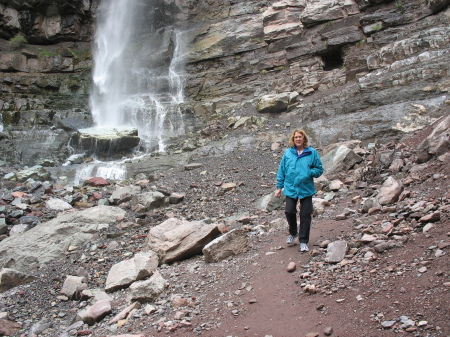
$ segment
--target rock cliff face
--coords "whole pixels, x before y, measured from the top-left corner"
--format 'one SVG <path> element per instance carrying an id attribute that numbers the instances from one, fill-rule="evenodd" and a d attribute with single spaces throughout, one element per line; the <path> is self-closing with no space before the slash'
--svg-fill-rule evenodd
<path id="1" fill-rule="evenodd" d="M 149 51 L 143 47 L 161 39 L 165 32 L 184 31 L 184 50 L 187 110 L 194 112 L 200 126 L 206 120 L 268 113 L 266 117 L 279 119 L 278 123 L 302 127 L 309 131 L 317 148 L 339 140 L 358 139 L 398 139 L 403 133 L 419 129 L 440 117 L 448 106 L 450 37 L 450 13 L 448 0 L 322 0 L 246 1 L 222 0 L 140 1 L 139 29 L 134 38 L 141 47 L 140 54 L 151 64 L 165 65 L 173 54 L 172 40 L 168 39 L 158 48 Z M 6 163 L 34 164 L 46 158 L 60 164 L 69 155 L 67 145 L 74 130 L 92 124 L 88 105 L 92 64 L 91 49 L 95 20 L 102 1 L 90 0 L 68 1 L 37 1 L 0 0 L 0 103 L 1 121 L 0 146 Z"/>

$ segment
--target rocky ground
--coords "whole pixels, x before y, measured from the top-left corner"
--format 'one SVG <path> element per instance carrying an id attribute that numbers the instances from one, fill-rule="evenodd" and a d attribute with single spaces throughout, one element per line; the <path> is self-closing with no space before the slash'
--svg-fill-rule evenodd
<path id="1" fill-rule="evenodd" d="M 2 329 L 6 328 L 5 321 L 16 324 L 9 335 L 16 336 L 259 336 L 450 336 L 450 273 L 448 256 L 450 244 L 449 212 L 450 208 L 450 169 L 448 154 L 419 164 L 414 148 L 431 130 L 410 136 L 402 142 L 385 144 L 377 151 L 400 152 L 405 164 L 399 168 L 376 162 L 376 153 L 361 145 L 364 162 L 349 170 L 326 177 L 317 196 L 329 199 L 329 205 L 314 217 L 309 253 L 300 253 L 297 245 L 286 246 L 287 229 L 283 210 L 265 211 L 255 209 L 255 201 L 274 190 L 275 173 L 286 143 L 266 139 L 262 131 L 258 136 L 260 140 L 250 149 L 236 149 L 221 156 L 195 158 L 200 167 L 190 170 L 180 167 L 157 175 L 155 182 L 146 182 L 149 190 L 153 184 L 159 189 L 186 194 L 182 202 L 141 214 L 134 212 L 127 202 L 120 205 L 127 210 L 127 215 L 108 229 L 98 233 L 96 244 L 73 248 L 59 259 L 29 273 L 38 277 L 35 281 L 3 292 L 0 299 Z M 238 227 L 248 229 L 248 252 L 214 263 L 205 263 L 202 255 L 157 268 L 167 283 L 165 291 L 155 302 L 139 304 L 110 325 L 109 321 L 129 305 L 126 289 L 111 293 L 112 312 L 95 324 L 89 325 L 75 319 L 78 311 L 91 304 L 88 298 L 69 299 L 60 292 L 67 275 L 85 276 L 89 289 L 104 288 L 106 276 L 112 265 L 141 251 L 149 228 L 172 216 L 189 220 L 209 219 L 220 224 L 223 231 Z M 376 194 L 385 178 L 391 175 L 403 183 L 404 190 L 399 200 L 391 204 L 364 210 L 363 200 Z M 335 241 L 346 241 L 348 246 L 345 256 L 339 263 L 327 263 L 327 247 Z M 2 182 L 3 196 L 18 188 L 19 183 Z M 55 216 L 51 211 L 33 212 L 43 219 Z M 229 132 L 230 137 L 243 137 L 249 130 Z M 223 183 L 233 183 L 237 186 L 228 192 L 223 189 Z M 103 190 L 104 195 L 113 190 L 111 186 Z M 331 181 L 339 181 L 337 188 L 332 186 Z M 9 205 L 10 200 L 3 198 L 3 205 Z M 53 194 L 58 195 L 57 186 L 53 186 Z"/>

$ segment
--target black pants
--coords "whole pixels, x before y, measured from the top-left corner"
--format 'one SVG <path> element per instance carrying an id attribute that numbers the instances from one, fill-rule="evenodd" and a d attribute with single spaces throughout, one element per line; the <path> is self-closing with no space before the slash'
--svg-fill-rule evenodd
<path id="1" fill-rule="evenodd" d="M 286 201 L 285 212 L 288 224 L 289 224 L 289 234 L 295 236 L 299 233 L 299 243 L 308 243 L 310 234 L 311 223 L 313 207 L 312 200 L 312 196 L 301 199 L 286 197 Z M 298 200 L 300 200 L 300 228 L 298 232 L 297 219 L 297 206 Z"/>

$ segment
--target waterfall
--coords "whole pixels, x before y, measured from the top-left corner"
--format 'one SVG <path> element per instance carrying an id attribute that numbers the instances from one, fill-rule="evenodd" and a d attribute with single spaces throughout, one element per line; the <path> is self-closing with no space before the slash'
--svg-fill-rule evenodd
<path id="1" fill-rule="evenodd" d="M 94 62 L 93 76 L 94 90 L 91 96 L 91 109 L 94 120 L 98 127 L 116 127 L 123 126 L 127 123 L 122 117 L 120 106 L 124 98 L 125 92 L 126 75 L 130 66 L 126 57 L 126 52 L 130 42 L 133 31 L 132 23 L 134 8 L 136 0 L 115 0 L 113 1 L 105 1 L 100 9 L 102 12 L 97 22 L 97 29 L 95 37 Z"/>
<path id="2" fill-rule="evenodd" d="M 106 179 L 118 180 L 122 180 L 126 179 L 127 172 L 126 167 L 124 163 L 116 163 L 112 162 L 108 163 L 100 162 L 95 162 L 86 164 L 76 171 L 75 176 L 73 180 L 73 184 L 76 185 L 80 184 L 82 181 L 90 179 L 92 177 L 96 177 L 100 176 Z"/>
<path id="3" fill-rule="evenodd" d="M 94 86 L 90 101 L 92 115 L 97 128 L 115 128 L 128 127 L 137 128 L 143 150 L 155 149 L 165 151 L 165 142 L 168 138 L 185 134 L 182 106 L 184 102 L 183 87 L 183 33 L 171 26 L 148 29 L 151 24 L 144 18 L 147 8 L 135 0 L 111 0 L 103 3 L 98 21 L 95 39 L 93 80 Z"/>

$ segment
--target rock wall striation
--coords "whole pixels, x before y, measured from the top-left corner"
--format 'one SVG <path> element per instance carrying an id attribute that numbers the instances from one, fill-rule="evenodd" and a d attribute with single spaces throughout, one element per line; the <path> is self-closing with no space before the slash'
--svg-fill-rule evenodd
<path id="1" fill-rule="evenodd" d="M 268 118 L 280 119 L 284 124 L 306 128 L 319 148 L 334 142 L 351 139 L 399 139 L 404 133 L 420 129 L 441 117 L 448 106 L 450 35 L 450 0 L 385 0 L 284 0 L 276 2 L 261 0 L 238 1 L 230 0 L 141 1 L 139 10 L 144 12 L 134 39 L 141 48 L 136 54 L 147 60 L 149 65 L 168 64 L 173 47 L 170 39 L 156 51 L 150 48 L 168 31 L 184 31 L 185 54 L 186 110 L 194 113 L 199 122 L 216 119 L 264 114 Z M 102 2 L 94 0 L 64 1 L 34 1 L 2 0 L 0 4 L 0 95 L 1 129 L 0 144 L 6 163 L 36 164 L 46 158 L 56 164 L 63 162 L 69 151 L 66 145 L 74 131 L 92 124 L 88 103 L 91 84 L 90 76 L 93 62 L 91 52 L 96 16 Z"/>

